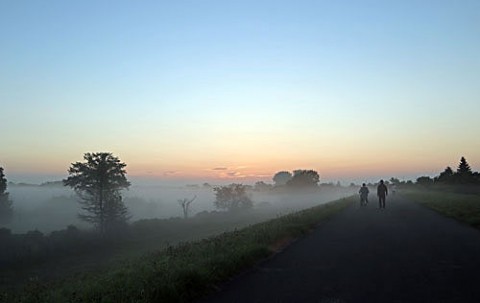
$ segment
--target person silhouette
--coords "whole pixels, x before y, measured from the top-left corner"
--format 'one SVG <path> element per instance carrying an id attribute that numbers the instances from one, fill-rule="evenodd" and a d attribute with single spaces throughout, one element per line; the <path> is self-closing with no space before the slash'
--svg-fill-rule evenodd
<path id="1" fill-rule="evenodd" d="M 359 191 L 360 197 L 360 206 L 366 206 L 368 202 L 368 198 L 369 190 L 365 183 L 363 183 L 362 186 Z"/>
<path id="2" fill-rule="evenodd" d="M 380 180 L 380 183 L 377 188 L 377 195 L 379 199 L 379 208 L 385 208 L 385 205 L 386 197 L 388 194 L 388 190 L 386 185 L 385 185 L 383 180 Z"/>

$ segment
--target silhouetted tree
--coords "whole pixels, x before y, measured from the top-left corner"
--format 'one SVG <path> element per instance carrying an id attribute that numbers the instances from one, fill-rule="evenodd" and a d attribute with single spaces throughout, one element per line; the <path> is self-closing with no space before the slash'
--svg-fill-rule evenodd
<path id="1" fill-rule="evenodd" d="M 399 185 L 401 182 L 398 178 L 392 177 L 391 177 L 389 181 L 390 181 L 391 184 L 395 185 Z"/>
<path id="2" fill-rule="evenodd" d="M 126 223 L 128 219 L 128 211 L 122 200 L 121 190 L 126 189 L 131 185 L 126 178 L 125 163 L 120 162 L 118 158 L 113 156 L 111 153 L 102 152 L 100 153 L 85 153 L 84 158 L 85 162 L 77 162 L 72 164 L 68 171 L 70 176 L 63 181 L 65 186 L 71 186 L 80 198 L 81 208 L 86 212 L 78 216 L 83 220 L 94 224 L 102 234 Z"/>
<path id="3" fill-rule="evenodd" d="M 416 179 L 416 184 L 425 186 L 429 186 L 433 184 L 433 179 L 427 176 L 421 176 Z"/>
<path id="4" fill-rule="evenodd" d="M 462 174 L 468 175 L 472 174 L 472 171 L 469 164 L 467 163 L 466 159 L 462 156 L 460 160 L 460 162 L 457 169 L 457 173 Z"/>
<path id="5" fill-rule="evenodd" d="M 275 186 L 283 186 L 287 184 L 287 182 L 291 180 L 292 179 L 292 175 L 290 172 L 286 171 L 282 171 L 278 172 L 274 175 L 273 180 L 275 182 Z"/>
<path id="6" fill-rule="evenodd" d="M 190 204 L 196 199 L 196 197 L 195 195 L 192 199 L 188 199 L 186 198 L 177 200 L 179 204 L 182 208 L 184 217 L 186 220 L 188 217 Z"/>
<path id="7" fill-rule="evenodd" d="M 247 194 L 246 190 L 246 186 L 239 184 L 231 184 L 227 186 L 216 187 L 213 189 L 215 193 L 216 199 L 214 203 L 217 208 L 221 209 L 225 209 L 232 210 L 250 208 L 253 206 L 253 202 Z"/>
<path id="8" fill-rule="evenodd" d="M 319 175 L 316 171 L 312 170 L 295 170 L 292 179 L 287 182 L 288 187 L 289 186 L 296 187 L 317 187 L 319 180 Z"/>
<path id="9" fill-rule="evenodd" d="M 12 202 L 9 198 L 9 194 L 10 193 L 6 192 L 7 188 L 7 180 L 4 174 L 4 170 L 3 167 L 0 167 L 0 224 L 4 224 L 9 222 L 11 220 L 13 212 L 12 206 Z"/>
<path id="10" fill-rule="evenodd" d="M 456 172 L 455 177 L 457 182 L 462 184 L 469 183 L 473 183 L 474 181 L 474 176 L 469 164 L 467 163 L 466 159 L 462 156 Z"/>
<path id="11" fill-rule="evenodd" d="M 454 181 L 454 173 L 451 167 L 446 167 L 444 171 L 437 177 L 433 180 L 437 183 L 442 183 L 446 184 L 453 183 Z"/>

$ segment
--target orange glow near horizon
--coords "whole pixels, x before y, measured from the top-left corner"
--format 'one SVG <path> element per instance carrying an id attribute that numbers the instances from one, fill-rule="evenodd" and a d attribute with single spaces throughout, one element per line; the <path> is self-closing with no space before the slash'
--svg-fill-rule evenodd
<path id="1" fill-rule="evenodd" d="M 317 136 L 316 140 L 310 136 L 296 136 L 292 135 L 292 139 L 285 141 L 281 138 L 267 140 L 264 136 L 239 137 L 231 142 L 210 144 L 205 148 L 205 142 L 177 142 L 160 148 L 157 143 L 146 138 L 139 138 L 130 142 L 116 145 L 105 144 L 103 148 L 98 148 L 99 144 L 93 144 L 89 152 L 102 151 L 110 151 L 127 165 L 128 176 L 165 180 L 226 180 L 252 182 L 261 180 L 269 182 L 277 171 L 292 171 L 296 169 L 313 169 L 319 172 L 321 182 L 328 181 L 358 179 L 371 176 L 398 177 L 420 174 L 437 175 L 447 166 L 455 168 L 461 156 L 465 156 L 474 170 L 480 159 L 472 149 L 464 154 L 458 150 L 441 149 L 440 141 L 436 140 L 427 147 L 413 141 L 409 146 L 401 146 L 401 142 L 387 138 L 382 145 L 376 147 L 374 142 L 375 135 L 360 138 L 354 137 L 341 137 L 343 141 L 335 140 L 336 136 L 330 135 Z M 79 153 L 77 147 L 53 152 L 40 151 L 34 154 L 24 151 L 20 154 L 12 152 L 2 159 L 7 172 L 22 174 L 34 173 L 66 176 L 71 163 L 83 160 L 83 153 Z"/>

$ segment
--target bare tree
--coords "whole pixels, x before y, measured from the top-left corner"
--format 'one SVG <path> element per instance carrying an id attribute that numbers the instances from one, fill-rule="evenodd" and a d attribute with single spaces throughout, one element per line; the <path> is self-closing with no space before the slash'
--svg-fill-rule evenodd
<path id="1" fill-rule="evenodd" d="M 188 217 L 190 204 L 195 200 L 197 196 L 195 195 L 192 199 L 188 199 L 186 198 L 177 200 L 179 204 L 182 208 L 184 217 L 186 220 Z"/>

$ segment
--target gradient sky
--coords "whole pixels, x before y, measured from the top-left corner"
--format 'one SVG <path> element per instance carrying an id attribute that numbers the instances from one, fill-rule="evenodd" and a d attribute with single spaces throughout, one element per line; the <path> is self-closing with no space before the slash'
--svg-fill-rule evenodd
<path id="1" fill-rule="evenodd" d="M 480 170 L 480 1 L 200 1 L 2 1 L 0 7 L 0 164 L 12 181 L 65 177 L 70 163 L 81 160 L 85 152 L 110 151 L 126 163 L 129 176 L 156 178 L 161 182 L 171 180 L 270 180 L 275 171 L 301 168 L 317 169 L 323 181 L 349 180 L 436 175 L 448 165 L 455 167 L 463 155 L 475 170 Z"/>

